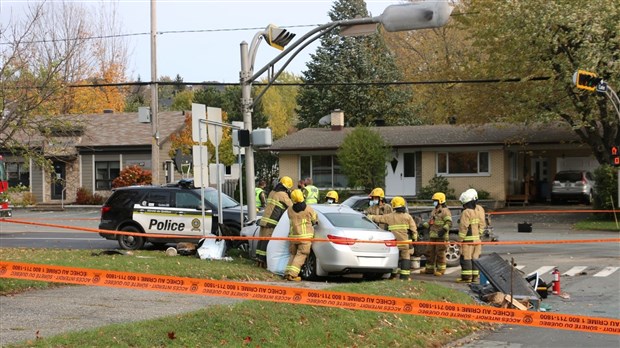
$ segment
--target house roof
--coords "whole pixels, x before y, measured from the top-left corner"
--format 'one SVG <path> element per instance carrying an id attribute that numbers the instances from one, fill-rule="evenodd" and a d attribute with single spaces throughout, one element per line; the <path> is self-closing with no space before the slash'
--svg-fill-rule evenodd
<path id="1" fill-rule="evenodd" d="M 59 140 L 66 139 L 65 144 L 70 144 L 77 147 L 99 147 L 122 146 L 151 146 L 152 140 L 152 125 L 148 123 L 139 123 L 137 113 L 104 113 L 100 114 L 59 115 L 55 120 L 61 125 L 56 127 L 59 133 L 55 138 Z M 165 142 L 171 134 L 183 128 L 185 119 L 185 115 L 181 112 L 161 112 L 158 114 L 159 124 L 160 142 Z M 44 138 L 40 133 L 30 134 L 23 133 L 16 136 L 23 143 L 32 146 L 42 146 Z M 48 130 L 53 127 L 42 124 L 46 121 L 40 123 L 40 126 Z M 67 122 L 71 124 L 67 128 Z"/>
<path id="2" fill-rule="evenodd" d="M 424 147 L 476 145 L 539 144 L 580 143 L 579 139 L 575 132 L 565 123 L 526 125 L 496 123 L 475 126 L 467 125 L 451 125 L 447 124 L 435 125 L 375 127 L 371 128 L 384 138 L 387 144 L 393 147 Z M 344 128 L 340 130 L 331 130 L 331 128 L 306 128 L 275 141 L 267 150 L 279 152 L 284 151 L 317 150 L 334 150 L 339 148 L 345 137 L 352 132 L 354 128 Z"/>

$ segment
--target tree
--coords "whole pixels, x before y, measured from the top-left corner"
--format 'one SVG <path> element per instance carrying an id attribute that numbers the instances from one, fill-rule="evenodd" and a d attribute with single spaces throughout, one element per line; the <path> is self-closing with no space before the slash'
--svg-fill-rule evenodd
<path id="1" fill-rule="evenodd" d="M 191 110 L 191 106 L 194 96 L 194 92 L 191 90 L 184 90 L 179 92 L 174 96 L 173 101 L 171 106 L 171 110 L 182 111 Z"/>
<path id="2" fill-rule="evenodd" d="M 295 86 L 271 86 L 265 93 L 260 101 L 263 107 L 263 111 L 268 117 L 268 124 L 272 131 L 273 140 L 278 139 L 288 134 L 290 130 L 297 122 L 297 114 L 295 110 L 297 106 L 296 99 L 298 93 L 299 87 Z M 275 82 L 284 83 L 296 83 L 301 82 L 300 78 L 291 73 L 283 72 Z M 266 78 L 263 82 L 267 83 Z"/>
<path id="3" fill-rule="evenodd" d="M 152 174 L 150 170 L 145 170 L 141 167 L 137 165 L 132 165 L 124 168 L 119 174 L 112 182 L 112 188 L 124 187 L 134 185 L 150 185 L 152 182 Z"/>
<path id="4" fill-rule="evenodd" d="M 360 37 L 339 37 L 340 29 L 335 29 L 322 37 L 320 46 L 307 65 L 307 70 L 303 72 L 302 80 L 307 84 L 301 87 L 297 100 L 298 104 L 299 127 L 317 126 L 319 119 L 334 110 L 339 109 L 345 112 L 347 123 L 351 126 L 370 125 L 376 120 L 383 120 L 389 125 L 417 124 L 416 116 L 411 113 L 408 104 L 411 98 L 409 91 L 400 87 L 372 83 L 391 81 L 399 81 L 403 78 L 395 63 L 393 55 L 388 49 L 381 35 L 377 34 Z M 336 0 L 329 14 L 332 21 L 351 19 L 358 17 L 369 17 L 364 0 Z"/>
<path id="5" fill-rule="evenodd" d="M 41 165 L 49 164 L 41 153 L 36 150 L 41 143 L 29 144 L 26 140 L 38 135 L 57 133 L 64 123 L 56 120 L 56 115 L 70 112 L 75 104 L 74 93 L 68 86 L 88 80 L 99 73 L 124 71 L 123 59 L 124 51 L 118 46 L 114 46 L 118 41 L 104 41 L 92 38 L 95 36 L 102 37 L 109 33 L 104 27 L 94 27 L 98 23 L 102 25 L 119 24 L 109 19 L 115 14 L 92 16 L 84 6 L 76 3 L 54 2 L 30 3 L 21 21 L 13 18 L 8 22 L 0 24 L 0 33 L 2 44 L 0 48 L 0 83 L 0 110 L 3 116 L 0 120 L 0 148 L 22 156 L 32 158 Z M 56 128 L 54 132 L 40 132 L 51 124 Z M 69 123 L 63 127 L 73 127 Z"/>
<path id="6" fill-rule="evenodd" d="M 583 142 L 589 144 L 600 164 L 611 164 L 610 147 L 620 143 L 619 116 L 605 96 L 576 89 L 572 82 L 573 73 L 580 68 L 595 72 L 612 86 L 620 86 L 620 5 L 617 1 L 595 0 L 589 2 L 521 1 L 465 1 L 465 15 L 455 18 L 470 32 L 472 42 L 479 52 L 470 57 L 465 67 L 473 76 L 498 77 L 519 77 L 524 82 L 513 84 L 494 84 L 487 89 L 495 89 L 490 93 L 481 92 L 471 98 L 471 104 L 466 106 L 468 115 L 478 115 L 471 121 L 492 119 L 498 121 L 521 122 L 552 121 L 561 120 L 569 124 Z M 545 81 L 529 81 L 534 77 L 550 77 Z"/>
<path id="7" fill-rule="evenodd" d="M 386 169 L 386 162 L 391 153 L 389 145 L 385 141 L 377 132 L 365 127 L 358 127 L 346 136 L 337 154 L 338 160 L 341 166 L 343 173 L 348 177 L 350 187 L 362 187 L 367 191 L 377 187 L 383 187 L 385 183 Z"/>

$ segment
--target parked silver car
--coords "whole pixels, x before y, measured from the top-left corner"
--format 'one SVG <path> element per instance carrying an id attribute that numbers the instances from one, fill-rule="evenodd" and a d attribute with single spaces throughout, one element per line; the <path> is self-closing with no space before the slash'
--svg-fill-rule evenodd
<path id="1" fill-rule="evenodd" d="M 312 251 L 301 270 L 300 277 L 307 280 L 313 280 L 319 277 L 334 275 L 361 274 L 368 279 L 378 279 L 388 275 L 398 264 L 399 255 L 395 239 L 392 233 L 381 229 L 363 214 L 343 205 L 333 205 L 320 204 L 312 206 L 317 213 L 319 222 L 315 227 L 315 239 L 328 239 L 329 242 L 314 241 L 312 245 Z M 267 266 L 270 271 L 279 274 L 283 274 L 288 258 L 288 240 L 271 240 L 267 250 Z M 289 220 L 288 215 L 284 213 L 274 231 L 273 237 L 287 237 L 289 232 Z M 259 235 L 259 226 L 253 225 L 242 229 L 241 235 L 254 237 Z M 257 240 L 250 240 L 249 255 L 254 258 Z M 366 243 L 362 241 L 385 241 L 382 243 Z"/>
<path id="2" fill-rule="evenodd" d="M 570 200 L 582 202 L 589 205 L 593 202 L 593 198 L 595 185 L 594 177 L 592 173 L 588 171 L 576 170 L 578 171 L 560 171 L 555 175 L 551 190 L 551 203 L 557 203 Z"/>

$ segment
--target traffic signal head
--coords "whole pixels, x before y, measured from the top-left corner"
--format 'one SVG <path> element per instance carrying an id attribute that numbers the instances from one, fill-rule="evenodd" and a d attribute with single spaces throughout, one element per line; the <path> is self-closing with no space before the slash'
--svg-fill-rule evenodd
<path id="1" fill-rule="evenodd" d="M 598 77 L 595 73 L 582 70 L 578 70 L 576 74 L 575 81 L 575 85 L 577 88 L 589 91 L 595 91 L 597 86 L 602 80 L 602 78 Z"/>
<path id="2" fill-rule="evenodd" d="M 265 30 L 263 35 L 265 39 L 269 45 L 278 49 L 283 50 L 286 45 L 295 37 L 295 33 L 291 33 L 272 24 L 270 24 Z"/>

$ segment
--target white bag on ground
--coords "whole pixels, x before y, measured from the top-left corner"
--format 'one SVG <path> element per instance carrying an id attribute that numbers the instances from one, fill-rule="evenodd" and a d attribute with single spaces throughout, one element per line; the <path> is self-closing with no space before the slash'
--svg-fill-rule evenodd
<path id="1" fill-rule="evenodd" d="M 200 259 L 223 259 L 225 254 L 226 246 L 226 241 L 219 239 L 215 239 L 216 235 L 212 234 L 208 234 L 209 238 L 204 238 L 199 241 L 197 247 L 197 253 Z"/>

